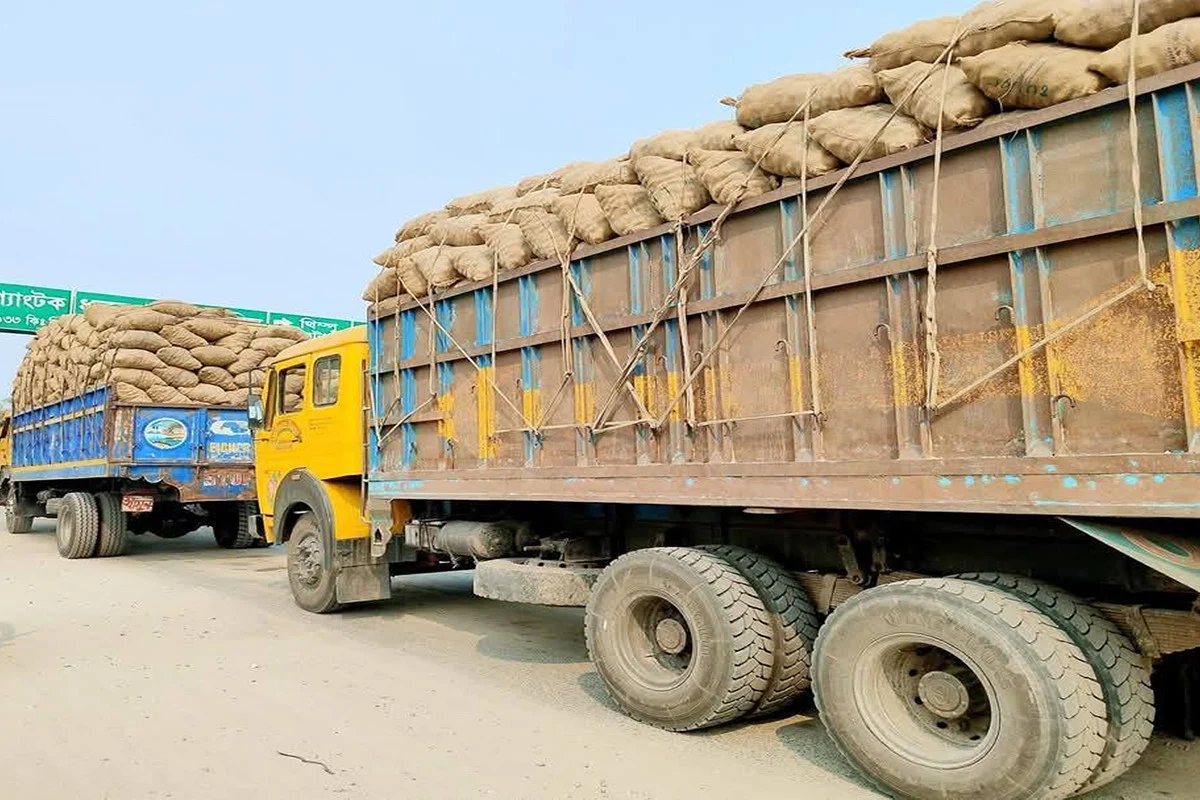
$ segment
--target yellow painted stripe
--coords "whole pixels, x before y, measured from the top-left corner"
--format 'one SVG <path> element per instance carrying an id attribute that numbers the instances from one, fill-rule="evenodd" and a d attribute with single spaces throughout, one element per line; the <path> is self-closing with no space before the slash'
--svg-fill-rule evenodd
<path id="1" fill-rule="evenodd" d="M 528 425 L 535 425 L 540 419 L 541 412 L 540 389 L 536 388 L 524 389 L 522 399 L 522 412 Z"/>
<path id="2" fill-rule="evenodd" d="M 477 403 L 478 429 L 478 448 L 479 458 L 490 459 L 496 456 L 497 448 L 494 436 L 495 427 L 494 382 L 494 368 L 490 366 L 480 368 L 478 388 L 476 393 Z"/>
<path id="3" fill-rule="evenodd" d="M 796 355 L 788 355 L 789 386 L 791 397 L 791 410 L 798 411 L 804 409 L 804 387 L 803 366 L 801 358 Z M 706 392 L 709 381 L 706 375 Z"/>
<path id="4" fill-rule="evenodd" d="M 450 392 L 443 394 L 439 394 L 437 400 L 437 407 L 441 417 L 438 423 L 438 430 L 439 436 L 448 441 L 455 440 L 454 403 L 454 395 Z"/>
<path id="5" fill-rule="evenodd" d="M 48 469 L 57 469 L 85 467 L 104 465 L 108 463 L 108 459 L 92 459 L 67 462 L 57 462 L 39 465 L 24 467 L 13 467 L 12 472 L 15 476 L 24 472 L 31 472 L 42 471 Z"/>

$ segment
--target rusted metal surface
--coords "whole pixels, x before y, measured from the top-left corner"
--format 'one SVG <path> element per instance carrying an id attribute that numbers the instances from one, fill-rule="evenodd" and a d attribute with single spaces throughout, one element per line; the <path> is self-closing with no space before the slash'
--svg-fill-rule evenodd
<path id="1" fill-rule="evenodd" d="M 537 499 L 739 506 L 937 510 L 1137 517 L 1200 517 L 1200 260 L 1200 196 L 1197 191 L 1197 66 L 1140 83 L 1137 111 L 1141 182 L 1134 191 L 1128 105 L 1122 88 L 945 139 L 940 179 L 933 183 L 933 145 L 865 164 L 839 190 L 840 174 L 788 186 L 742 205 L 713 232 L 717 209 L 703 210 L 678 231 L 668 227 L 576 251 L 567 269 L 548 261 L 501 275 L 498 284 L 476 283 L 372 321 L 373 407 L 388 410 L 369 458 L 371 492 L 406 498 Z M 1147 285 L 1142 274 L 1133 206 L 1143 202 Z M 930 304 L 930 247 L 936 243 L 937 293 Z M 939 210 L 936 232 L 930 224 L 936 190 Z"/>

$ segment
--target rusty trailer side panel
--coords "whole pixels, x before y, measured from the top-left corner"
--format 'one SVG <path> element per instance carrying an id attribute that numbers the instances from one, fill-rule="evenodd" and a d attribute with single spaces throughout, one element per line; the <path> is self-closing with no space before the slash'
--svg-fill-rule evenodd
<path id="1" fill-rule="evenodd" d="M 499 277 L 495 299 L 491 282 L 467 285 L 370 321 L 373 420 L 369 446 L 371 492 L 377 496 L 436 499 L 504 499 L 781 507 L 934 510 L 1120 516 L 1200 517 L 1200 199 L 1197 194 L 1198 66 L 1140 83 L 1136 123 L 1140 178 L 1134 186 L 1132 132 L 1125 88 L 998 122 L 945 139 L 935 216 L 934 145 L 865 164 L 837 191 L 805 237 L 797 237 L 842 173 L 783 188 L 744 204 L 722 222 L 715 246 L 698 254 L 698 244 L 711 234 L 717 209 L 702 211 L 678 231 L 665 228 L 576 251 L 568 267 L 545 261 Z M 1142 236 L 1133 211 L 1140 198 Z"/>

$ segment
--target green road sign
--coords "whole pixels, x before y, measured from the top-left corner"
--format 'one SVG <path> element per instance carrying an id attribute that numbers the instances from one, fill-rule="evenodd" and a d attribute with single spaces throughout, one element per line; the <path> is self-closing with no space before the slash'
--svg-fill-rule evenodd
<path id="1" fill-rule="evenodd" d="M 94 303 L 133 305 L 143 306 L 152 303 L 154 299 L 110 294 L 76 291 L 75 296 L 75 304 L 73 308 L 75 313 L 83 312 Z"/>
<path id="2" fill-rule="evenodd" d="M 0 283 L 0 332 L 34 333 L 48 321 L 62 314 L 83 312 L 90 305 L 97 303 L 136 305 L 147 305 L 156 301 L 150 298 Z M 207 308 L 225 308 L 245 320 L 262 324 L 276 324 L 296 327 L 313 337 L 363 324 L 358 321 L 209 305 L 201 305 Z"/>
<path id="3" fill-rule="evenodd" d="M 346 320 L 271 312 L 268 320 L 272 324 L 297 327 L 310 336 L 315 337 L 356 326 L 363 323 Z"/>
<path id="4" fill-rule="evenodd" d="M 25 333 L 34 333 L 54 317 L 70 312 L 72 307 L 72 291 L 16 284 L 0 283 L 0 331 L 7 331 Z"/>

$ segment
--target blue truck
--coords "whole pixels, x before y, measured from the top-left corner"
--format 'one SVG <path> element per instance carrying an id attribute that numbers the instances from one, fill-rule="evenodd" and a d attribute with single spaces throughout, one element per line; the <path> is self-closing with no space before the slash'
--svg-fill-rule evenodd
<path id="1" fill-rule="evenodd" d="M 206 525 L 211 527 L 218 545 L 228 548 L 248 548 L 263 542 L 257 531 L 252 441 L 245 408 L 226 406 L 185 406 L 118 402 L 108 387 L 99 387 L 57 402 L 13 413 L 8 428 L 10 459 L 0 490 L 7 501 L 6 522 L 10 533 L 29 532 L 36 517 L 55 517 L 58 551 L 67 559 L 122 555 L 132 534 L 153 533 L 164 538 L 176 538 Z"/>

